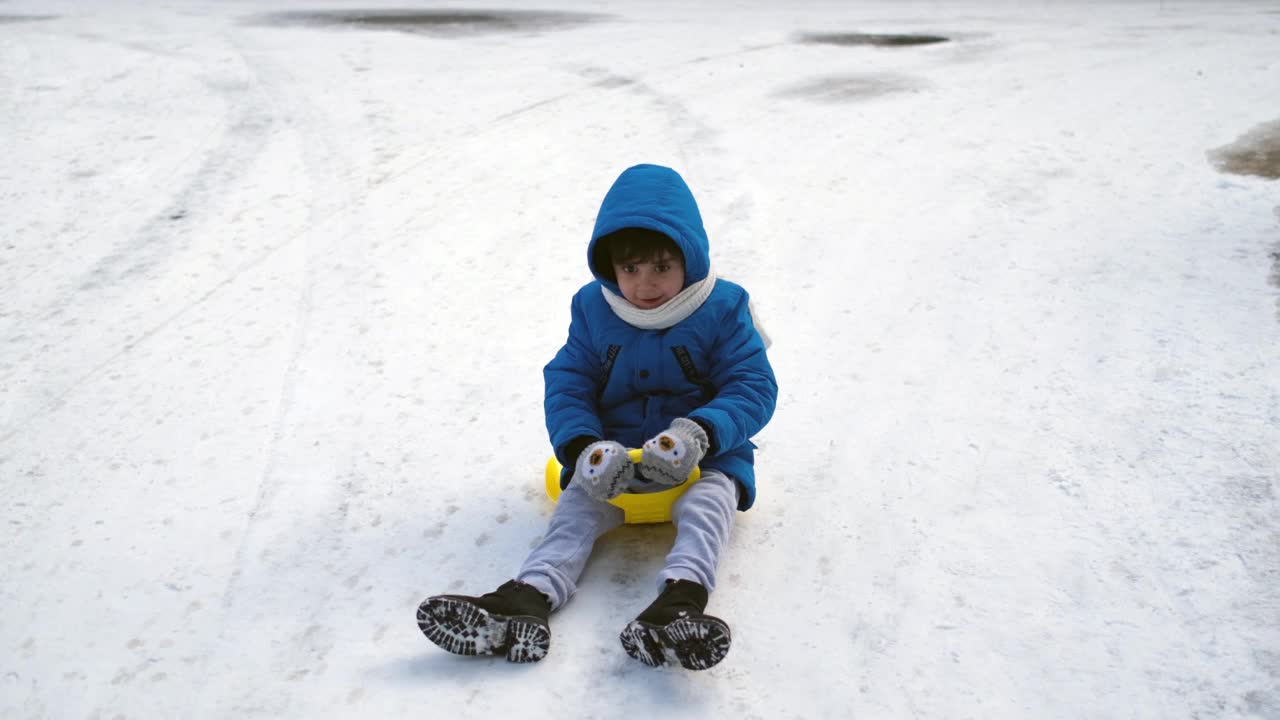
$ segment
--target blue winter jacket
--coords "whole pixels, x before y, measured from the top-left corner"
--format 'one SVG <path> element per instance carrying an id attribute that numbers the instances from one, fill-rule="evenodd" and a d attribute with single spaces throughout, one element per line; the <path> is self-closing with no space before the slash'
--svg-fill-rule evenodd
<path id="1" fill-rule="evenodd" d="M 740 285 L 718 279 L 708 299 L 687 318 L 666 330 L 643 330 L 626 323 L 614 313 L 601 292 L 602 284 L 621 296 L 617 284 L 605 279 L 592 261 L 599 238 L 630 226 L 658 231 L 672 238 L 685 255 L 685 286 L 708 277 L 710 269 L 709 243 L 694 196 L 680 176 L 673 169 L 643 164 L 626 170 L 605 195 L 586 255 L 595 279 L 574 295 L 568 340 L 544 370 L 546 424 L 558 459 L 567 466 L 566 449 L 571 440 L 583 435 L 612 440 L 636 449 L 680 416 L 697 420 L 711 429 L 712 446 L 701 462 L 702 468 L 719 470 L 740 484 L 739 510 L 746 510 L 754 503 L 756 491 L 751 438 L 769 421 L 776 406 L 777 384 L 761 338 L 748 311 L 748 294 Z M 567 467 L 561 482 L 566 483 L 573 468 Z"/>

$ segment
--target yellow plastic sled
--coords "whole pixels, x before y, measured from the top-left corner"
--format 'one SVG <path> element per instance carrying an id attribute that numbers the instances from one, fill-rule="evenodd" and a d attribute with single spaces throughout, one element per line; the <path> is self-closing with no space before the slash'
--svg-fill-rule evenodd
<path id="1" fill-rule="evenodd" d="M 608 502 L 623 509 L 626 524 L 640 524 L 670 522 L 674 502 L 695 483 L 700 479 L 700 468 L 695 467 L 689 478 L 685 483 L 660 492 L 640 494 L 625 493 Z M 562 466 L 553 455 L 546 465 L 545 478 L 547 494 L 554 501 L 558 501 L 561 492 L 560 481 Z M 639 449 L 630 449 L 629 454 L 634 463 L 639 461 L 643 452 Z"/>

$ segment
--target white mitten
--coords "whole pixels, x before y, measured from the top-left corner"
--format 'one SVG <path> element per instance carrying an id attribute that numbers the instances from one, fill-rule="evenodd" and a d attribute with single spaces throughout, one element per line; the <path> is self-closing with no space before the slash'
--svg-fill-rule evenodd
<path id="1" fill-rule="evenodd" d="M 705 430 L 697 423 L 686 418 L 676 418 L 666 431 L 645 442 L 638 471 L 642 477 L 661 484 L 674 486 L 684 483 L 701 460 L 709 447 L 709 440 Z"/>
<path id="2" fill-rule="evenodd" d="M 591 497 L 601 501 L 607 501 L 622 494 L 634 476 L 634 464 L 625 447 L 615 441 L 599 441 L 587 446 L 579 456 L 575 466 L 573 481 L 582 486 Z"/>

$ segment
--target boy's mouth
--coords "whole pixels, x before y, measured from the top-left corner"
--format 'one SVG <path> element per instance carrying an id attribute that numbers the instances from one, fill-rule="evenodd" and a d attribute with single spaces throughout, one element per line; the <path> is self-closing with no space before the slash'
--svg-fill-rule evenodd
<path id="1" fill-rule="evenodd" d="M 644 309 L 652 309 L 662 304 L 666 300 L 659 296 L 658 298 L 648 299 L 638 298 L 637 305 Z"/>

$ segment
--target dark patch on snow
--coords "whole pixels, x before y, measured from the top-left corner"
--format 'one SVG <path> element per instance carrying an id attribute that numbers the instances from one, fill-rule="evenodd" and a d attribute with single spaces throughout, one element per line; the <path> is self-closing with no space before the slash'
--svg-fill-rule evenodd
<path id="1" fill-rule="evenodd" d="M 943 43 L 947 42 L 951 39 L 942 35 L 919 34 L 884 34 L 862 33 L 807 33 L 800 36 L 800 42 L 810 44 L 824 44 L 846 46 L 901 47 Z"/>
<path id="2" fill-rule="evenodd" d="M 9 24 L 27 22 L 33 22 L 53 20 L 59 17 L 55 15 L 18 15 L 0 14 L 0 24 Z"/>
<path id="3" fill-rule="evenodd" d="M 1146 36 L 1150 34 L 1159 34 L 1171 32 L 1180 32 L 1195 31 L 1200 29 L 1198 26 L 1190 24 L 1172 24 L 1163 26 L 1155 25 L 1128 26 L 1120 29 L 1130 34 Z"/>
<path id="4" fill-rule="evenodd" d="M 1241 175 L 1249 175 L 1272 179 L 1280 179 L 1280 119 L 1255 126 L 1232 143 L 1209 151 L 1208 155 L 1210 160 L 1219 171 Z"/>
<path id="5" fill-rule="evenodd" d="M 1277 243 L 1269 254 L 1272 261 L 1269 277 L 1269 282 L 1275 287 L 1280 288 L 1280 243 Z M 1278 222 L 1280 222 L 1280 206 L 1277 206 L 1272 210 Z M 1276 300 L 1277 310 L 1277 320 L 1280 320 L 1280 298 Z"/>
<path id="6" fill-rule="evenodd" d="M 825 103 L 847 103 L 907 92 L 916 92 L 925 87 L 924 83 L 909 76 L 886 74 L 873 74 L 828 76 L 815 79 L 779 90 L 774 94 L 779 97 L 801 99 Z"/>
<path id="7" fill-rule="evenodd" d="M 1274 717 L 1280 713 L 1280 693 L 1263 690 L 1253 690 L 1244 695 L 1245 702 L 1250 714 L 1259 717 Z"/>
<path id="8" fill-rule="evenodd" d="M 295 26 L 345 26 L 448 37 L 501 33 L 511 33 L 558 30 L 599 20 L 608 16 L 590 13 L 506 10 L 417 9 L 409 10 L 378 9 L 374 10 L 285 11 L 258 16 L 251 21 L 260 24 Z"/>
<path id="9" fill-rule="evenodd" d="M 630 86 L 637 83 L 634 79 L 622 76 L 614 75 L 608 75 L 592 83 L 596 87 L 608 89 Z"/>

